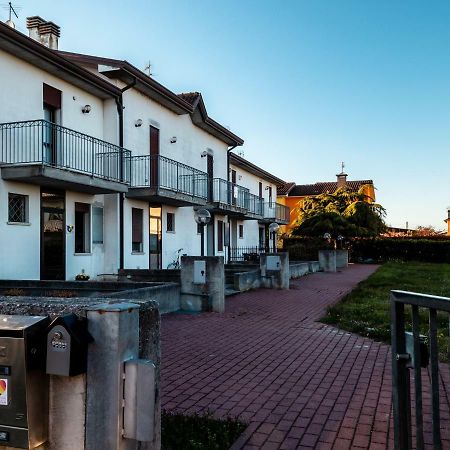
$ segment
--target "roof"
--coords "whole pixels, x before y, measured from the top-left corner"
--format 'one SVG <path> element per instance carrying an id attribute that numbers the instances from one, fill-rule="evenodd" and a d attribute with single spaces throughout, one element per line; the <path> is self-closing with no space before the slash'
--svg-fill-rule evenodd
<path id="1" fill-rule="evenodd" d="M 118 97 L 120 94 L 120 89 L 98 76 L 70 61 L 63 56 L 22 33 L 1 22 L 0 23 L 0 49 L 17 57 L 59 78 L 63 79 L 76 86 L 100 98 L 105 99 L 113 97 Z"/>
<path id="2" fill-rule="evenodd" d="M 186 114 L 190 114 L 193 123 L 197 126 L 230 146 L 240 146 L 245 142 L 241 138 L 208 116 L 201 94 L 197 92 L 191 93 L 176 94 L 125 60 L 120 60 L 76 53 L 58 51 L 58 53 L 77 64 L 82 64 L 102 66 L 101 73 L 105 76 L 112 79 L 118 79 L 127 84 L 136 82 L 134 87 L 143 94 L 179 115 Z"/>
<path id="3" fill-rule="evenodd" d="M 273 183 L 278 185 L 286 183 L 283 180 L 270 173 L 238 155 L 234 153 L 230 153 L 230 164 L 241 168 L 265 180 Z"/>
<path id="4" fill-rule="evenodd" d="M 337 180 L 333 182 L 318 182 L 314 184 L 302 185 L 297 185 L 290 189 L 288 196 L 311 196 L 318 195 L 329 192 L 330 193 L 335 192 L 338 188 Z M 373 185 L 373 180 L 356 180 L 352 181 L 348 180 L 346 183 L 346 187 L 353 191 L 357 191 L 363 186 L 368 184 Z"/>
<path id="5" fill-rule="evenodd" d="M 281 196 L 282 195 L 289 195 L 289 193 L 292 189 L 296 185 L 295 182 L 289 182 L 277 186 L 277 194 Z"/>

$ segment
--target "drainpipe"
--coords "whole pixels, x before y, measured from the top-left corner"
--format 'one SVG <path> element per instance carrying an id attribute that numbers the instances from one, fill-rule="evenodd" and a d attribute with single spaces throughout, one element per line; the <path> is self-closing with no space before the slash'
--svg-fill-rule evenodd
<path id="1" fill-rule="evenodd" d="M 229 186 L 230 178 L 230 155 L 231 151 L 237 147 L 237 145 L 234 145 L 227 150 L 227 187 Z M 231 239 L 231 226 L 229 216 L 228 217 L 228 224 L 229 222 L 228 232 L 229 236 L 228 237 L 228 244 L 229 242 L 228 248 L 228 252 L 227 259 L 229 264 L 230 262 L 230 247 Z"/>
<path id="2" fill-rule="evenodd" d="M 121 94 L 115 99 L 119 118 L 119 145 L 121 154 L 120 175 L 120 179 L 122 182 L 124 177 L 123 156 L 124 135 L 123 124 L 123 112 L 124 108 L 123 103 L 123 93 L 136 85 L 137 81 L 135 77 L 132 82 L 128 85 L 121 89 Z M 125 194 L 120 192 L 119 197 L 119 265 L 119 269 L 124 269 L 124 202 Z"/>

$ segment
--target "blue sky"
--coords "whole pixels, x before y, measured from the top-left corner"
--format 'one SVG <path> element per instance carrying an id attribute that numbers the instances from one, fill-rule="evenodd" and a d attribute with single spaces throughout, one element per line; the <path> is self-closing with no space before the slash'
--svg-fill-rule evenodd
<path id="1" fill-rule="evenodd" d="M 25 16 L 39 15 L 60 25 L 62 29 L 60 49 L 125 59 L 142 69 L 151 60 L 155 78 L 175 92 L 198 90 L 203 94 L 209 115 L 245 139 L 244 156 L 282 178 L 300 184 L 334 180 L 342 160 L 350 179 L 373 179 L 377 188 L 377 199 L 388 211 L 387 222 L 395 226 L 433 225 L 443 230 L 446 207 L 450 205 L 450 179 L 446 167 L 450 168 L 450 26 L 450 2 L 403 0 L 244 0 L 214 1 L 198 0 L 132 1 L 104 0 L 67 2 L 21 0 L 20 21 L 16 20 L 19 30 L 25 31 Z"/>

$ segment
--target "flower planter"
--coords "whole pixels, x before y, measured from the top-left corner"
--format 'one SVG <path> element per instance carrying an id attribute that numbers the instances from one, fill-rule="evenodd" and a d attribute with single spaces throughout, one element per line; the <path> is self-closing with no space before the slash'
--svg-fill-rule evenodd
<path id="1" fill-rule="evenodd" d="M 325 272 L 336 272 L 336 250 L 319 250 L 319 265 L 321 269 Z"/>

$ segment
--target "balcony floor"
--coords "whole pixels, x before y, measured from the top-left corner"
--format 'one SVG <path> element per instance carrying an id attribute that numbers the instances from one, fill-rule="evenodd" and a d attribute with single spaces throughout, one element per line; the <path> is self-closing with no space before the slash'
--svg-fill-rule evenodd
<path id="1" fill-rule="evenodd" d="M 63 169 L 40 164 L 26 164 L 20 165 L 3 165 L 1 168 L 1 176 L 3 180 L 21 182 L 54 188 L 94 194 L 124 193 L 128 191 L 128 187 L 125 183 L 114 181 L 68 169 Z"/>
<path id="2" fill-rule="evenodd" d="M 153 203 L 160 203 L 168 205 L 180 207 L 187 206 L 202 206 L 206 204 L 206 200 L 200 197 L 197 197 L 187 194 L 162 188 L 146 187 L 141 188 L 131 187 L 126 196 L 129 198 L 133 198 L 147 201 Z"/>
<path id="3" fill-rule="evenodd" d="M 274 222 L 280 225 L 286 225 L 290 222 L 289 221 L 280 219 L 276 219 L 275 217 L 269 218 L 265 217 L 265 218 L 258 219 L 261 224 L 269 224 Z"/>
<path id="4" fill-rule="evenodd" d="M 234 217 L 239 217 L 243 219 L 247 212 L 247 209 L 237 206 L 219 202 L 209 202 L 206 208 L 214 213 L 228 215 Z"/>

